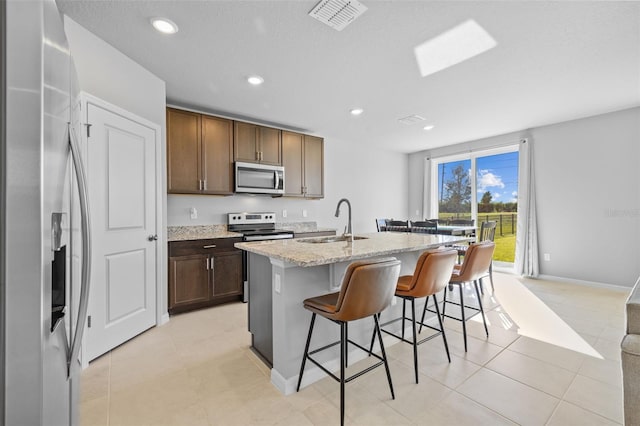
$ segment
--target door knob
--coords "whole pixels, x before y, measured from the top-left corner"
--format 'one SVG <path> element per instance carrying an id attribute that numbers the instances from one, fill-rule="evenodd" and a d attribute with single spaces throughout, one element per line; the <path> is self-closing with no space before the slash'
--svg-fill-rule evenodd
<path id="1" fill-rule="evenodd" d="M 148 237 L 148 241 L 153 241 L 158 240 L 158 236 L 156 235 L 149 235 Z"/>

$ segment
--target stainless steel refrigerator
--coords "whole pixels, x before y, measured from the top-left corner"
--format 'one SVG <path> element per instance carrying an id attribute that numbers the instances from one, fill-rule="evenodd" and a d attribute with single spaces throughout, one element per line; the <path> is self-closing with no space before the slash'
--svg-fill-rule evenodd
<path id="1" fill-rule="evenodd" d="M 1 86 L 0 181 L 0 351 L 2 390 L 0 425 L 77 425 L 80 374 L 79 353 L 84 327 L 89 286 L 90 245 L 88 208 L 80 148 L 77 142 L 79 119 L 78 84 L 61 17 L 54 0 L 19 1 L 0 1 Z"/>

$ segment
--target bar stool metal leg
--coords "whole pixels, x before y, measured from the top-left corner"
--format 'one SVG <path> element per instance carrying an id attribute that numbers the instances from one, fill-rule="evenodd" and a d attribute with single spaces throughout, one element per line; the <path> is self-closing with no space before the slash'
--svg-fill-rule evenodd
<path id="1" fill-rule="evenodd" d="M 402 319 L 401 335 L 403 340 L 404 340 L 405 334 L 405 328 L 406 308 L 406 300 L 407 299 L 403 298 L 403 302 Z"/>
<path id="2" fill-rule="evenodd" d="M 345 322 L 345 341 L 348 342 L 348 324 L 349 323 Z M 348 346 L 347 349 L 345 352 L 345 367 L 348 366 Z"/>
<path id="3" fill-rule="evenodd" d="M 451 285 L 447 285 L 449 286 L 445 286 L 444 291 L 443 303 L 442 314 L 442 319 L 444 323 L 445 317 L 446 319 L 445 315 L 447 299 L 447 290 L 449 287 L 452 291 L 453 289 Z"/>
<path id="4" fill-rule="evenodd" d="M 451 362 L 451 360 L 447 341 L 445 331 L 444 333 L 443 321 L 443 317 L 441 317 L 436 297 L 437 296 L 433 295 L 435 308 L 436 312 L 436 315 L 438 319 L 440 328 L 442 331 L 442 335 L 444 344 L 446 351 L 447 357 L 449 362 Z M 427 301 L 428 303 L 428 299 L 427 297 Z M 423 321 L 421 322 L 424 322 L 424 318 Z"/>
<path id="5" fill-rule="evenodd" d="M 315 321 L 316 313 L 312 313 L 312 316 L 310 324 L 308 336 L 305 347 L 303 358 L 299 375 L 299 378 L 296 391 L 299 392 L 304 371 L 306 360 L 308 355 L 309 347 L 311 339 Z"/>
<path id="6" fill-rule="evenodd" d="M 474 284 L 476 292 L 478 299 L 479 308 L 482 316 L 483 321 L 486 334 L 487 338 L 488 336 L 488 329 L 481 299 L 480 293 L 478 289 L 478 285 L 477 281 L 474 281 Z"/>
<path id="7" fill-rule="evenodd" d="M 347 343 L 346 336 L 347 338 L 346 322 L 340 322 L 341 328 L 341 335 L 340 350 L 341 352 L 340 359 L 340 406 L 341 426 L 345 425 L 344 424 L 345 408 L 345 367 L 346 361 Z"/>
<path id="8" fill-rule="evenodd" d="M 375 314 L 374 317 L 376 333 L 378 337 L 381 349 L 381 352 L 386 372 L 391 393 L 392 399 L 395 399 L 395 396 L 389 367 L 385 349 L 383 344 L 381 332 L 378 319 Z"/>
<path id="9" fill-rule="evenodd" d="M 414 369 L 416 384 L 418 383 L 418 365 L 417 346 L 417 342 L 416 323 L 415 318 L 416 320 L 415 305 L 415 298 L 411 298 L 412 317 L 412 321 L 413 343 L 413 351 L 414 365 Z M 427 300 L 428 302 L 428 297 Z"/>
<path id="10" fill-rule="evenodd" d="M 465 309 L 463 291 L 463 284 L 458 285 L 459 289 L 460 301 L 461 314 L 461 318 L 463 330 L 463 335 L 465 352 L 467 352 L 467 339 L 466 326 Z"/>

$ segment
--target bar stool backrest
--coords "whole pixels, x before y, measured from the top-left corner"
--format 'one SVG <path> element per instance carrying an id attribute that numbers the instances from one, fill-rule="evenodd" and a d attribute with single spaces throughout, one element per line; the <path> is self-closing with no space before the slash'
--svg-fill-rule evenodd
<path id="1" fill-rule="evenodd" d="M 491 241 L 483 241 L 483 242 L 471 244 L 467 250 L 462 264 L 458 276 L 455 277 L 455 281 L 460 282 L 468 282 L 476 280 L 487 275 L 492 259 L 493 254 L 495 247 L 495 243 Z"/>
<path id="2" fill-rule="evenodd" d="M 385 259 L 354 262 L 349 265 L 345 273 L 336 307 L 336 311 L 332 318 L 339 321 L 350 321 L 371 316 L 381 312 L 391 303 L 395 290 L 401 267 L 401 262 L 394 258 L 385 258 Z"/>
<path id="3" fill-rule="evenodd" d="M 441 249 L 437 250 L 429 250 L 422 253 L 417 262 L 410 286 L 411 295 L 416 298 L 426 297 L 437 293 L 442 290 L 449 282 L 457 256 L 457 250 L 453 249 Z"/>

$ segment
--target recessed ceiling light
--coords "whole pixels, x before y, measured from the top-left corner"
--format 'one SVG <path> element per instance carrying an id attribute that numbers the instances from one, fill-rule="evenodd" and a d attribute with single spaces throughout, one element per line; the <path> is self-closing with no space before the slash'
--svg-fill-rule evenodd
<path id="1" fill-rule="evenodd" d="M 421 74 L 423 77 L 437 72 L 457 64 L 489 50 L 497 45 L 497 43 L 486 30 L 473 20 L 468 20 L 463 23 L 429 40 L 414 48 L 414 53 L 416 57 Z"/>
<path id="2" fill-rule="evenodd" d="M 427 131 L 430 130 L 431 130 L 436 126 L 432 125 L 426 125 L 428 126 L 424 126 L 423 129 Z"/>
<path id="3" fill-rule="evenodd" d="M 255 85 L 259 85 L 263 83 L 264 81 L 264 79 L 262 77 L 255 75 L 247 78 L 247 80 L 250 84 Z"/>
<path id="4" fill-rule="evenodd" d="M 364 110 L 361 108 L 353 108 L 355 109 L 351 109 L 350 112 L 352 115 L 357 116 L 363 113 Z"/>
<path id="5" fill-rule="evenodd" d="M 162 33 L 167 34 L 173 34 L 177 32 L 178 28 L 176 24 L 170 20 L 165 18 L 152 18 L 151 23 L 156 30 Z"/>

